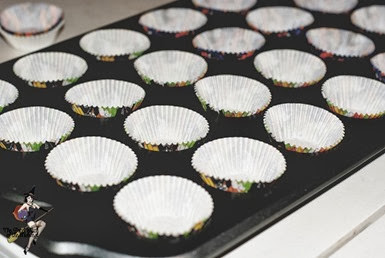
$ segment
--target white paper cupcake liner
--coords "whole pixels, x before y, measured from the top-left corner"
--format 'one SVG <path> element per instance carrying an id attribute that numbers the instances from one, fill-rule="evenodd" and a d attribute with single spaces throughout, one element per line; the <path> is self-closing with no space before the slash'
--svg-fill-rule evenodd
<path id="1" fill-rule="evenodd" d="M 64 86 L 74 83 L 85 73 L 88 67 L 86 61 L 82 58 L 72 54 L 61 52 L 40 52 L 42 53 L 37 53 L 26 56 L 20 59 L 14 64 L 13 69 L 14 73 L 23 80 L 27 81 L 30 86 L 41 88 Z"/>
<path id="2" fill-rule="evenodd" d="M 293 88 L 309 86 L 314 84 L 321 80 L 326 75 L 326 64 L 319 58 L 311 54 L 301 51 L 289 49 L 278 49 L 276 50 L 271 50 L 263 52 L 257 55 L 254 60 L 254 65 L 258 72 L 259 72 L 267 79 L 271 79 L 275 85 L 285 87 L 291 87 Z"/>
<path id="3" fill-rule="evenodd" d="M 135 227 L 137 235 L 148 238 L 156 239 L 163 236 L 176 237 L 186 235 L 201 227 L 204 222 L 208 220 L 213 212 L 214 206 L 212 198 L 208 192 L 200 186 L 190 180 L 179 177 L 162 175 L 163 176 L 152 176 L 139 179 L 128 184 L 119 191 L 114 198 L 113 205 L 115 211 L 119 217 L 131 226 Z"/>
<path id="4" fill-rule="evenodd" d="M 275 6 L 273 7 L 264 7 L 256 9 L 248 13 L 246 17 L 246 20 L 249 26 L 266 34 L 287 32 L 298 29 L 302 29 L 307 26 L 313 23 L 314 19 L 311 13 L 297 8 L 285 6 Z"/>
<path id="5" fill-rule="evenodd" d="M 13 103 L 18 97 L 19 93 L 16 87 L 6 81 L 0 80 L 0 113 L 2 112 L 5 107 Z"/>
<path id="6" fill-rule="evenodd" d="M 261 48 L 264 45 L 265 41 L 264 37 L 259 33 L 251 30 L 235 27 L 228 27 L 224 28 L 219 28 L 203 32 L 197 35 L 193 40 L 193 46 L 198 49 L 201 54 L 206 57 L 212 57 L 209 55 L 213 52 L 225 55 L 240 55 L 239 59 L 243 59 L 252 55 L 256 50 Z"/>
<path id="7" fill-rule="evenodd" d="M 207 77 L 200 80 L 195 84 L 195 92 L 202 105 L 205 110 L 207 109 L 207 105 L 216 112 L 221 112 L 228 117 L 241 117 L 254 115 L 264 110 L 269 104 L 271 100 L 271 94 L 268 88 L 258 81 L 245 77 L 234 75 L 217 75 L 215 76 Z"/>
<path id="8" fill-rule="evenodd" d="M 354 11 L 351 16 L 351 20 L 354 25 L 364 30 L 375 33 L 381 34 L 385 34 L 385 15 L 384 17 L 385 9 L 385 5 L 370 5 L 372 6 L 363 7 Z"/>
<path id="9" fill-rule="evenodd" d="M 201 176 L 205 183 L 215 188 L 226 191 L 240 193 L 248 191 L 253 183 L 271 183 L 282 175 L 286 169 L 286 162 L 284 157 L 277 149 L 272 146 L 260 141 L 248 138 L 240 137 L 230 137 L 215 140 L 207 143 L 198 148 L 194 154 L 191 161 L 194 168 Z"/>
<path id="10" fill-rule="evenodd" d="M 9 33 L 5 31 L 0 28 L 0 33 L 10 45 L 16 49 L 24 51 L 35 51 L 42 48 L 52 45 L 54 43 L 59 32 L 64 25 L 64 19 L 61 23 L 51 30 L 40 34 L 24 36 L 25 35 L 16 35 Z"/>
<path id="11" fill-rule="evenodd" d="M 383 82 L 385 82 L 385 53 L 380 53 L 373 57 L 372 57 L 370 61 L 373 67 L 373 69 L 375 72 L 376 77 Z"/>
<path id="12" fill-rule="evenodd" d="M 264 125 L 266 129 L 277 142 L 283 142 L 287 150 L 303 153 L 311 153 L 327 151 L 337 145 L 344 138 L 344 126 L 340 119 L 331 113 L 323 109 L 311 105 L 298 103 L 286 103 L 271 107 L 266 112 L 264 116 Z"/>
<path id="13" fill-rule="evenodd" d="M 4 10 L 0 15 L 0 20 L 1 28 L 5 31 L 9 32 L 10 34 L 30 36 L 46 32 L 50 30 L 56 26 L 62 21 L 63 17 L 63 13 L 62 9 L 54 5 L 45 3 L 34 3 L 28 2 L 26 3 L 16 4 L 9 7 Z"/>
<path id="14" fill-rule="evenodd" d="M 338 14 L 348 12 L 354 8 L 358 3 L 358 0 L 337 0 L 339 1 L 333 0 L 294 0 L 295 4 L 300 7 L 310 10 L 315 11 L 326 13 Z"/>
<path id="15" fill-rule="evenodd" d="M 361 34 L 346 30 L 333 28 L 329 28 L 323 27 L 309 30 L 306 34 L 307 39 L 309 43 L 315 47 L 315 48 L 324 52 L 324 57 L 329 57 L 325 54 L 335 55 L 345 57 L 362 57 L 370 55 L 375 50 L 375 46 L 372 40 L 365 36 Z"/>
<path id="16" fill-rule="evenodd" d="M 91 32 L 82 37 L 79 43 L 82 49 L 86 52 L 90 54 L 96 56 L 97 60 L 113 62 L 118 58 L 133 59 L 139 56 L 150 47 L 150 41 L 147 36 L 135 31 L 123 29 L 104 29 Z"/>
<path id="17" fill-rule="evenodd" d="M 172 33 L 181 33 L 188 34 L 188 32 L 197 30 L 207 23 L 207 17 L 200 12 L 187 8 L 169 8 L 167 9 L 162 9 L 149 12 L 145 14 L 140 17 L 139 22 L 146 30 L 154 30 L 159 32 Z"/>
<path id="18" fill-rule="evenodd" d="M 74 127 L 74 121 L 69 115 L 61 111 L 46 107 L 37 106 L 33 107 L 29 107 L 13 110 L 0 115 L 0 147 L 11 150 L 17 151 L 30 152 L 37 151 L 45 145 L 50 147 L 64 141 L 71 133 Z"/>
<path id="19" fill-rule="evenodd" d="M 377 118 L 383 116 L 385 113 L 385 84 L 372 79 L 358 76 L 344 75 L 330 78 L 322 85 L 322 94 L 332 111 L 345 116 L 364 119 Z"/>
<path id="20" fill-rule="evenodd" d="M 129 110 L 136 110 L 142 102 L 145 96 L 145 91 L 139 86 L 133 83 L 119 80 L 108 79 L 106 80 L 99 80 L 91 81 L 77 85 L 68 90 L 65 96 L 66 101 L 71 104 L 73 111 L 81 115 L 91 116 L 99 118 L 115 117 L 120 111 L 124 114 Z"/>
<path id="21" fill-rule="evenodd" d="M 73 139 L 65 142 L 59 145 L 50 151 L 45 161 L 45 166 L 48 173 L 56 180 L 59 185 L 68 187 L 70 189 L 84 192 L 97 191 L 102 188 L 116 185 L 126 181 L 132 176 L 136 169 L 138 162 L 135 153 L 127 146 L 117 141 L 103 137 L 82 137 Z"/>
<path id="22" fill-rule="evenodd" d="M 257 0 L 192 0 L 193 4 L 198 7 L 203 8 L 204 13 L 209 13 L 209 10 L 213 10 L 223 12 L 233 12 L 237 13 L 244 12 L 253 7 L 257 2 Z"/>
<path id="23" fill-rule="evenodd" d="M 208 66 L 205 60 L 199 56 L 185 51 L 169 50 L 157 51 L 142 56 L 134 62 L 134 67 L 138 73 L 147 84 L 155 83 L 163 86 L 178 87 L 190 85 L 202 78 L 207 71 Z"/>
<path id="24" fill-rule="evenodd" d="M 195 143 L 205 137 L 209 130 L 209 126 L 207 120 L 202 116 L 196 112 L 186 108 L 174 106 L 159 106 L 155 105 L 137 110 L 127 117 L 124 124 L 125 131 L 131 138 L 140 144 L 140 146 L 146 149 L 154 151 L 178 151 L 193 147 Z"/>

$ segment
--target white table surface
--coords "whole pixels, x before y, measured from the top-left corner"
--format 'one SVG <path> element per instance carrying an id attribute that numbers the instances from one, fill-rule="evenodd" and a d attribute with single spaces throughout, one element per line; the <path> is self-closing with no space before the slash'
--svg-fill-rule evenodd
<path id="1" fill-rule="evenodd" d="M 346 257 L 385 257 L 385 155 L 383 155 L 341 183 L 284 219 L 280 221 L 239 247 L 227 254 L 225 258 L 264 257 Z M 63 8 L 65 13 L 66 25 L 56 41 L 61 41 L 90 30 L 136 14 L 142 11 L 167 3 L 172 0 L 114 0 L 110 1 L 100 0 L 44 0 L 47 2 L 51 2 Z M 0 235 L 0 257 L 19 257 L 23 250 L 15 244 L 8 244 L 5 238 Z M 0 63 L 27 53 L 13 49 L 0 39 Z M 25 1 L 15 0 L 0 0 L 0 10 L 11 4 Z M 36 257 L 31 254 L 24 257 Z"/>

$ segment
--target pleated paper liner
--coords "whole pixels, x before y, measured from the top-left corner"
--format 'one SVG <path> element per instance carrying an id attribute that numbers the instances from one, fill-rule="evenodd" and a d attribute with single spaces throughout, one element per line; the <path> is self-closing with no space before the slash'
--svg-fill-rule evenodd
<path id="1" fill-rule="evenodd" d="M 124 127 L 127 134 L 143 148 L 152 151 L 179 151 L 191 148 L 196 144 L 196 142 L 206 137 L 209 130 L 209 126 L 207 120 L 197 112 L 186 108 L 174 106 L 159 106 L 155 105 L 137 110 L 128 116 L 124 123 Z"/>
<path id="2" fill-rule="evenodd" d="M 350 11 L 358 4 L 358 0 L 337 0 L 339 1 L 331 0 L 294 0 L 294 3 L 298 6 L 312 11 L 316 11 L 324 13 L 336 14 L 340 14 L 349 12 Z"/>
<path id="3" fill-rule="evenodd" d="M 207 23 L 207 17 L 200 12 L 187 8 L 169 8 L 167 9 L 162 9 L 149 12 L 141 16 L 139 20 L 139 24 L 141 24 L 146 32 L 150 35 L 154 35 L 168 37 L 178 38 L 190 35 L 194 35 L 196 31 Z"/>
<path id="4" fill-rule="evenodd" d="M 382 117 L 385 113 L 385 84 L 375 80 L 359 76 L 343 75 L 330 78 L 322 85 L 322 94 L 330 108 L 334 112 L 341 115 L 354 118 L 365 119 L 370 119 Z"/>
<path id="5" fill-rule="evenodd" d="M 208 68 L 206 61 L 202 57 L 188 52 L 175 50 L 165 50 L 163 51 L 158 51 L 147 54 L 140 57 L 134 62 L 134 67 L 143 80 L 147 84 L 154 84 L 171 87 L 178 87 L 189 86 L 204 76 Z"/>
<path id="6" fill-rule="evenodd" d="M 331 113 L 323 109 L 311 105 L 299 103 L 287 103 L 274 106 L 270 108 L 265 112 L 264 119 L 264 124 L 265 128 L 275 141 L 279 143 L 283 143 L 287 150 L 302 153 L 319 153 L 327 151 L 331 149 L 341 142 L 344 136 L 344 125 L 338 117 Z"/>
<path id="7" fill-rule="evenodd" d="M 194 37 L 193 42 L 192 42 L 198 53 L 204 57 L 220 60 L 243 60 L 253 55 L 255 51 L 261 48 L 265 43 L 264 37 L 259 33 L 251 30 L 235 27 L 227 27 L 223 28 L 219 28 L 203 32 Z"/>
<path id="8" fill-rule="evenodd" d="M 18 49 L 23 51 L 27 51 L 31 52 L 51 45 L 55 42 L 57 36 L 64 25 L 64 19 L 59 24 L 52 29 L 43 33 L 39 33 L 35 35 L 18 35 L 7 32 L 0 28 L 0 33 L 4 38 L 13 48 Z"/>
<path id="9" fill-rule="evenodd" d="M 324 59 L 328 59 L 328 58 L 337 60 L 342 61 L 347 58 L 361 58 L 369 55 L 374 52 L 375 46 L 372 40 L 365 36 L 361 34 L 346 30 L 334 28 L 321 27 L 323 28 L 318 28 L 307 31 L 306 36 L 308 41 L 314 48 L 314 49 L 319 56 Z"/>
<path id="10" fill-rule="evenodd" d="M 257 0 L 192 0 L 193 3 L 202 13 L 212 15 L 220 13 L 238 13 L 243 15 L 257 3 Z"/>
<path id="11" fill-rule="evenodd" d="M 67 86 L 74 83 L 85 73 L 88 68 L 86 61 L 82 58 L 75 55 L 63 52 L 42 52 L 36 53 L 20 58 L 14 65 L 13 68 L 14 73 L 32 87 L 41 88 L 52 88 L 56 87 Z"/>
<path id="12" fill-rule="evenodd" d="M 64 19 L 64 14 L 62 9 L 54 5 L 45 3 L 35 3 L 27 2 L 10 6 L 3 11 L 0 15 L 0 25 L 1 29 L 11 35 L 20 36 L 34 36 L 48 32 L 56 28 Z"/>
<path id="13" fill-rule="evenodd" d="M 3 113 L 0 117 L 0 147 L 7 150 L 25 152 L 33 152 L 38 151 L 43 148 L 48 149 L 66 140 L 73 130 L 74 128 L 74 121 L 69 115 L 61 111 L 46 107 L 37 106 L 22 108 Z"/>
<path id="14" fill-rule="evenodd" d="M 99 80 L 91 81 L 77 85 L 68 90 L 65 96 L 66 101 L 70 103 L 73 111 L 78 114 L 84 116 L 89 116 L 97 118 L 110 118 L 119 115 L 126 115 L 137 109 L 142 102 L 145 96 L 145 91 L 139 86 L 133 83 L 119 80 L 106 79 L 104 80 Z"/>
<path id="15" fill-rule="evenodd" d="M 89 136 L 72 139 L 61 144 L 50 151 L 45 161 L 45 166 L 47 171 L 57 183 L 59 185 L 76 191 L 87 192 L 93 192 L 105 188 L 120 185 L 126 183 L 136 170 L 138 162 L 135 153 L 127 146 L 117 141 L 103 137 L 95 136 Z"/>
<path id="16" fill-rule="evenodd" d="M 0 114 L 4 109 L 4 108 L 11 104 L 15 102 L 15 101 L 18 97 L 19 93 L 16 87 L 6 81 L 0 80 Z"/>
<path id="17" fill-rule="evenodd" d="M 82 37 L 79 43 L 82 49 L 86 52 L 96 57 L 98 61 L 112 62 L 120 60 L 130 60 L 138 57 L 150 47 L 150 41 L 147 36 L 135 31 L 124 29 L 104 29 L 91 32 Z"/>
<path id="18" fill-rule="evenodd" d="M 150 176 L 136 180 L 128 184 L 119 191 L 115 196 L 113 202 L 113 207 L 118 216 L 129 225 L 129 229 L 135 233 L 140 238 L 163 240 L 163 239 L 174 240 L 184 239 L 201 230 L 211 216 L 214 208 L 213 200 L 209 193 L 203 188 L 190 180 L 181 177 L 161 175 L 159 176 Z"/>
<path id="19" fill-rule="evenodd" d="M 268 88 L 258 81 L 245 77 L 234 75 L 217 75 L 215 76 L 207 77 L 200 80 L 195 84 L 195 92 L 205 111 L 206 111 L 208 107 L 217 112 L 222 114 L 227 117 L 243 117 L 255 115 L 264 110 L 269 104 L 271 100 L 271 94 Z"/>
<path id="20" fill-rule="evenodd" d="M 366 31 L 383 35 L 385 34 L 385 15 L 384 17 L 385 9 L 385 5 L 370 5 L 372 6 L 368 6 L 360 8 L 354 11 L 351 16 L 351 22 L 356 26 Z"/>
<path id="21" fill-rule="evenodd" d="M 273 7 L 262 7 L 249 12 L 246 17 L 246 21 L 250 27 L 267 35 L 275 35 L 278 37 L 288 37 L 293 36 L 300 35 L 304 28 L 308 26 L 314 22 L 314 19 L 311 13 L 297 8 L 285 6 L 275 6 Z"/>
<path id="22" fill-rule="evenodd" d="M 311 54 L 301 51 L 290 49 L 277 49 L 263 52 L 257 55 L 254 60 L 254 65 L 257 71 L 263 75 L 267 79 L 271 79 L 276 86 L 295 88 L 313 85 L 322 79 L 326 73 L 326 64 L 319 58 Z"/>
<path id="23" fill-rule="evenodd" d="M 224 191 L 236 193 L 247 193 L 253 185 L 266 184 L 270 183 L 278 179 L 283 174 L 286 169 L 286 162 L 284 157 L 277 149 L 272 146 L 260 141 L 248 138 L 240 137 L 228 137 L 214 140 L 203 145 L 196 150 L 192 158 L 192 165 L 199 174 L 204 182 L 210 186 Z"/>
<path id="24" fill-rule="evenodd" d="M 370 59 L 370 61 L 373 67 L 373 69 L 375 73 L 376 78 L 383 82 L 385 82 L 385 53 L 380 53 Z"/>

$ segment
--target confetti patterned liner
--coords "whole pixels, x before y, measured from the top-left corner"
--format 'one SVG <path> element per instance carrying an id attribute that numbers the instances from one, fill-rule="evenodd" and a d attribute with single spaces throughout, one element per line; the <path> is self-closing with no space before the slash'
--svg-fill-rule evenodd
<path id="1" fill-rule="evenodd" d="M 75 191 L 86 192 L 94 192 L 105 188 L 118 186 L 126 183 L 135 172 L 138 163 L 136 154 L 127 146 L 117 141 L 108 138 L 95 136 L 77 138 L 67 141 L 51 150 L 45 161 L 45 167 L 50 176 L 55 180 L 58 185 Z"/>
<path id="2" fill-rule="evenodd" d="M 213 15 L 218 14 L 234 13 L 238 13 L 242 15 L 245 15 L 249 9 L 251 9 L 257 2 L 257 0 L 194 0 L 192 1 L 196 8 L 198 9 L 205 14 Z"/>
<path id="3" fill-rule="evenodd" d="M 331 0 L 294 0 L 295 4 L 300 7 L 303 8 L 314 11 L 319 11 L 317 12 L 336 14 L 346 13 L 353 9 L 358 3 L 358 0 L 341 0 L 337 1 Z"/>
<path id="4" fill-rule="evenodd" d="M 372 119 L 382 117 L 385 113 L 385 84 L 369 78 L 357 76 L 344 75 L 340 76 L 336 76 L 329 79 L 322 85 L 322 94 L 327 103 L 332 111 L 338 114 L 349 117 L 361 119 Z"/>
<path id="5" fill-rule="evenodd" d="M 70 103 L 73 111 L 78 114 L 84 116 L 89 116 L 97 118 L 109 118 L 114 117 L 120 114 L 125 115 L 130 113 L 138 108 L 141 104 L 145 96 L 145 91 L 139 86 L 133 83 L 119 80 L 105 79 L 107 80 L 99 80 L 91 81 L 77 85 L 68 90 L 65 96 L 66 101 Z"/>
<path id="6" fill-rule="evenodd" d="M 265 43 L 264 37 L 259 33 L 251 30 L 235 27 L 227 27 L 225 28 L 219 28 L 203 32 L 194 37 L 193 44 L 199 54 L 204 57 L 219 60 L 244 60 L 253 55 L 255 51 L 261 48 Z"/>
<path id="7" fill-rule="evenodd" d="M 88 68 L 86 61 L 82 58 L 72 54 L 61 52 L 40 52 L 42 53 L 37 53 L 26 56 L 20 59 L 14 64 L 13 69 L 14 73 L 23 80 L 30 86 L 38 88 L 52 88 L 70 85 L 78 81 L 79 78 L 85 73 Z"/>
<path id="8" fill-rule="evenodd" d="M 151 106 L 137 110 L 127 117 L 124 123 L 124 127 L 126 132 L 134 141 L 138 142 L 139 146 L 151 151 L 179 151 L 194 147 L 198 141 L 204 138 L 207 134 L 209 130 L 209 126 L 207 120 L 199 114 L 189 109 L 175 106 Z"/>
<path id="9" fill-rule="evenodd" d="M 361 58 L 369 55 L 374 52 L 375 46 L 372 40 L 365 36 L 361 34 L 346 30 L 333 28 L 321 27 L 323 28 L 318 28 L 307 31 L 306 35 L 308 42 L 312 45 L 316 52 L 320 57 L 324 59 L 328 59 L 328 58 L 337 60 L 342 61 L 346 58 Z"/>
<path id="10" fill-rule="evenodd" d="M 283 174 L 286 169 L 286 162 L 284 157 L 277 149 L 272 146 L 260 141 L 248 138 L 240 137 L 228 137 L 214 140 L 203 145 L 197 149 L 193 155 L 191 162 L 193 167 L 200 175 L 203 181 L 208 185 L 214 188 L 225 191 L 235 193 L 247 193 L 254 184 L 260 186 L 267 183 L 270 183 L 278 179 Z"/>
<path id="11" fill-rule="evenodd" d="M 271 50 L 263 52 L 257 55 L 254 60 L 254 65 L 257 71 L 262 74 L 265 78 L 273 81 L 274 85 L 284 87 L 292 88 L 305 87 L 313 85 L 320 81 L 326 75 L 326 64 L 319 58 L 306 52 L 290 49 L 278 49 L 276 50 Z"/>
<path id="12" fill-rule="evenodd" d="M 196 83 L 194 88 L 195 92 L 205 111 L 209 107 L 216 112 L 221 113 L 226 117 L 243 117 L 255 115 L 263 111 L 269 104 L 271 100 L 271 94 L 268 88 L 258 81 L 245 77 L 233 75 L 218 75 L 204 78 Z"/>
<path id="13" fill-rule="evenodd" d="M 214 208 L 213 199 L 206 190 L 192 181 L 181 177 L 161 175 L 162 176 L 152 176 L 139 179 L 128 184 L 119 191 L 114 198 L 113 206 L 118 216 L 128 224 L 130 231 L 134 232 L 139 238 L 178 240 L 189 237 L 194 233 L 200 231 L 210 218 Z M 150 195 L 144 195 L 140 193 L 147 193 L 154 193 Z M 189 200 L 187 203 L 186 198 Z"/>
<path id="14" fill-rule="evenodd" d="M 385 19 L 383 14 L 385 13 L 385 6 L 383 5 L 370 5 L 372 6 L 363 7 L 356 10 L 352 13 L 351 18 L 351 22 L 356 26 L 364 30 L 372 33 L 376 33 L 380 35 L 384 35 L 385 33 Z"/>
<path id="15" fill-rule="evenodd" d="M 274 7 L 264 7 L 256 9 L 248 13 L 246 17 L 246 20 L 249 26 L 255 30 L 267 35 L 274 35 L 278 37 L 285 37 L 296 36 L 301 34 L 304 28 L 308 26 L 314 22 L 314 18 L 309 12 L 296 8 L 285 6 L 276 6 Z"/>
<path id="16" fill-rule="evenodd" d="M 139 22 L 142 26 L 145 31 L 150 35 L 154 35 L 164 37 L 179 38 L 184 37 L 190 35 L 194 35 L 196 31 L 206 24 L 207 20 L 206 16 L 199 12 L 192 9 L 186 8 L 167 8 L 169 9 L 164 9 L 152 11 L 145 14 L 140 17 Z"/>
<path id="17" fill-rule="evenodd" d="M 0 114 L 4 109 L 4 108 L 11 104 L 15 102 L 15 101 L 18 97 L 19 93 L 16 87 L 6 81 L 0 80 Z"/>
<path id="18" fill-rule="evenodd" d="M 375 73 L 376 78 L 383 82 L 385 82 L 385 53 L 380 53 L 373 57 L 372 57 L 370 61 L 373 67 L 373 69 Z"/>
<path id="19" fill-rule="evenodd" d="M 7 150 L 23 152 L 35 152 L 40 150 L 44 147 L 46 149 L 50 148 L 66 140 L 74 129 L 74 121 L 69 115 L 61 111 L 55 109 L 44 107 L 36 106 L 34 107 L 29 107 L 13 110 L 0 115 L 0 147 Z"/>
<path id="20" fill-rule="evenodd" d="M 97 60 L 105 62 L 111 62 L 129 60 L 135 59 L 140 56 L 149 48 L 151 43 L 147 36 L 135 31 L 123 29 L 105 29 L 101 30 L 97 30 L 87 34 L 81 38 L 79 44 L 84 51 L 96 57 Z"/>
<path id="21" fill-rule="evenodd" d="M 170 87 L 180 87 L 189 86 L 201 78 L 206 74 L 208 67 L 207 62 L 200 56 L 185 51 L 168 50 L 164 51 L 158 51 L 147 54 L 140 57 L 134 62 L 134 67 L 144 82 L 150 85 L 152 84 Z"/>
<path id="22" fill-rule="evenodd" d="M 327 151 L 333 148 L 341 142 L 344 136 L 344 126 L 340 119 L 331 113 L 323 109 L 311 105 L 298 103 L 286 103 L 284 104 L 276 105 L 267 110 L 264 116 L 264 125 L 266 130 L 276 142 L 283 143 L 287 150 L 302 153 L 319 153 Z"/>

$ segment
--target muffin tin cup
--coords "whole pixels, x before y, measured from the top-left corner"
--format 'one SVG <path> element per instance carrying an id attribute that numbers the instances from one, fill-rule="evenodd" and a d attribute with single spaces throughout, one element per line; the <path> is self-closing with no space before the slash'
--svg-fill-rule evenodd
<path id="1" fill-rule="evenodd" d="M 208 221 L 213 211 L 214 207 L 212 198 L 205 189 L 190 180 L 184 178 L 173 176 L 162 175 L 158 176 L 151 176 L 139 179 L 128 184 L 124 187 L 115 195 L 113 203 L 115 211 L 120 218 L 127 223 L 129 228 L 137 237 L 155 240 L 170 240 L 174 241 L 190 237 L 193 234 L 201 230 Z M 141 193 L 153 193 L 149 195 L 144 195 Z"/>
<path id="2" fill-rule="evenodd" d="M 377 79 L 385 83 L 385 53 L 380 53 L 370 59 L 371 65 L 372 63 L 373 70 Z"/>
<path id="3" fill-rule="evenodd" d="M 245 15 L 249 9 L 251 9 L 257 2 L 257 0 L 243 0 L 239 1 L 235 0 L 194 0 L 192 1 L 195 7 L 203 13 L 206 14 L 210 15 L 221 14 L 233 13 L 238 14 Z"/>
<path id="4" fill-rule="evenodd" d="M 208 22 L 206 16 L 199 12 L 192 9 L 186 8 L 169 8 L 149 12 L 145 14 L 140 17 L 139 22 L 142 26 L 144 31 L 148 34 L 162 37 L 173 38 L 180 38 L 193 35 L 203 26 Z"/>
<path id="5" fill-rule="evenodd" d="M 134 62 L 134 67 L 139 75 L 146 84 L 153 85 L 158 85 L 170 87 L 182 87 L 191 85 L 201 78 L 206 74 L 208 67 L 207 62 L 202 57 L 188 52 L 175 50 L 166 50 L 164 51 L 157 51 L 142 56 Z"/>
<path id="6" fill-rule="evenodd" d="M 342 75 L 330 78 L 322 85 L 322 94 L 328 105 L 331 110 L 336 113 L 344 116 L 361 119 L 372 119 L 382 117 L 385 113 L 385 105 L 384 101 L 385 97 L 385 84 L 369 78 L 357 76 Z"/>
<path id="7" fill-rule="evenodd" d="M 266 35 L 273 35 L 280 38 L 283 37 L 288 37 L 301 35 L 305 27 L 306 27 L 313 23 L 314 21 L 312 14 L 306 11 L 296 8 L 284 6 L 277 6 L 275 7 L 264 7 L 256 9 L 248 13 L 246 17 L 246 20 L 249 26 L 255 30 L 260 32 Z"/>
<path id="8" fill-rule="evenodd" d="M 323 28 L 318 28 L 307 31 L 306 36 L 308 42 L 312 47 L 315 52 L 323 59 L 332 59 L 340 61 L 343 61 L 348 58 L 360 58 L 365 57 L 369 55 L 374 52 L 375 48 L 373 41 L 364 35 L 350 31 L 342 29 L 322 27 Z"/>
<path id="9" fill-rule="evenodd" d="M 140 147 L 152 151 L 180 151 L 194 147 L 198 141 L 204 138 L 208 134 L 209 128 L 207 120 L 199 114 L 189 109 L 175 106 L 151 106 L 137 110 L 127 117 L 124 123 L 124 127 L 126 132 L 132 139 L 138 143 Z"/>
<path id="10" fill-rule="evenodd" d="M 36 53 L 23 57 L 16 61 L 13 67 L 13 70 L 16 75 L 23 80 L 30 86 L 38 88 L 52 88 L 70 85 L 78 81 L 79 78 L 87 71 L 88 67 L 86 61 L 82 58 L 72 54 L 61 52 L 39 52 L 41 53 Z"/>
<path id="11" fill-rule="evenodd" d="M 222 114 L 226 117 L 244 117 L 256 115 L 261 112 L 270 104 L 271 98 L 271 94 L 268 88 L 260 82 L 246 77 L 233 75 L 228 75 L 218 75 L 204 78 L 196 83 L 194 89 L 197 97 L 201 103 L 202 107 L 206 112 L 208 107 L 214 111 Z"/>
<path id="12" fill-rule="evenodd" d="M 4 108 L 15 102 L 19 95 L 19 93 L 16 87 L 6 81 L 0 80 L 0 114 L 4 109 Z"/>
<path id="13" fill-rule="evenodd" d="M 126 183 L 136 170 L 138 162 L 135 153 L 127 146 L 117 141 L 108 138 L 97 136 L 91 136 L 72 139 L 54 148 L 47 156 L 45 163 L 46 170 L 59 186 L 67 188 L 71 190 L 83 192 L 94 192 L 105 188 L 121 186 Z"/>
<path id="14" fill-rule="evenodd" d="M 265 43 L 265 38 L 259 33 L 251 30 L 235 27 L 226 27 L 224 28 L 219 28 L 203 32 L 195 36 L 192 43 L 197 52 L 202 56 L 207 58 L 219 60 L 242 60 L 246 59 L 254 54 L 256 50 L 260 49 Z"/>
<path id="15" fill-rule="evenodd" d="M 72 118 L 64 112 L 54 109 L 36 106 L 38 107 L 30 107 L 13 110 L 0 115 L 0 147 L 7 150 L 23 152 L 33 152 L 41 150 L 43 148 L 48 149 L 66 140 L 74 129 L 74 122 Z"/>
<path id="16" fill-rule="evenodd" d="M 133 83 L 119 80 L 106 79 L 104 80 L 99 80 L 91 81 L 77 85 L 68 90 L 65 96 L 66 101 L 71 104 L 72 110 L 76 113 L 83 116 L 88 116 L 98 118 L 110 118 L 119 115 L 126 115 L 137 109 L 141 104 L 145 96 L 145 91 L 139 86 Z"/>
<path id="17" fill-rule="evenodd" d="M 311 105 L 299 103 L 288 103 L 284 104 L 280 104 L 272 107 L 266 111 L 263 122 L 266 130 L 277 143 L 282 143 L 287 150 L 302 153 L 321 153 L 330 150 L 339 144 L 344 137 L 344 126 L 340 119 L 331 113 L 323 109 Z"/>
<path id="18" fill-rule="evenodd" d="M 135 31 L 124 29 L 104 29 L 102 30 L 97 30 L 89 33 L 82 37 L 79 43 L 82 49 L 89 54 L 94 56 L 97 60 L 105 62 L 110 62 L 131 60 L 141 56 L 144 52 L 150 48 L 150 40 L 143 34 Z"/>
<path id="19" fill-rule="evenodd" d="M 263 185 L 269 184 L 281 177 L 286 169 L 286 162 L 284 157 L 277 149 L 272 146 L 260 141 L 248 138 L 240 137 L 228 137 L 214 140 L 203 145 L 197 149 L 193 155 L 191 162 L 193 167 L 199 174 L 203 181 L 208 185 L 219 190 L 234 193 L 247 193 L 254 184 L 260 187 Z"/>
<path id="20" fill-rule="evenodd" d="M 325 64 L 321 59 L 306 52 L 290 49 L 278 49 L 276 50 L 271 50 L 263 52 L 257 55 L 254 60 L 254 66 L 258 72 L 262 74 L 267 79 L 271 80 L 277 86 L 292 88 L 307 87 L 315 84 L 321 80 L 325 76 L 327 68 Z"/>

